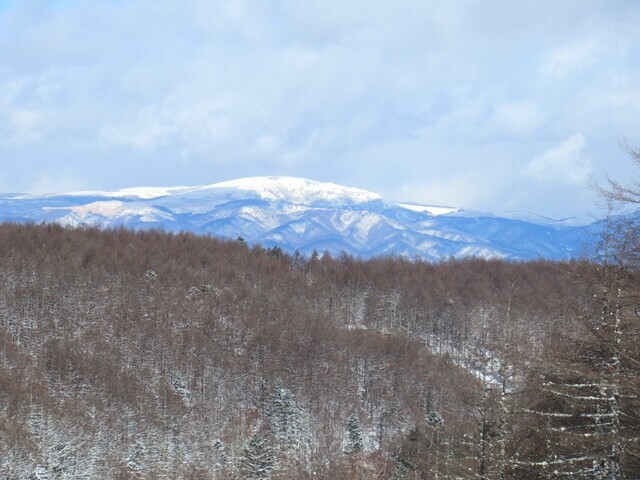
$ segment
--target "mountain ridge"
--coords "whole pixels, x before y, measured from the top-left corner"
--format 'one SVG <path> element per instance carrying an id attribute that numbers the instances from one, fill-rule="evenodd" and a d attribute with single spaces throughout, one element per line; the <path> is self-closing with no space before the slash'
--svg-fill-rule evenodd
<path id="1" fill-rule="evenodd" d="M 396 255 L 433 261 L 451 258 L 477 257 L 528 260 L 539 258 L 558 260 L 578 257 L 591 228 L 577 223 L 574 219 L 554 220 L 529 212 L 515 212 L 499 215 L 460 208 L 389 202 L 376 193 L 356 188 L 293 177 L 250 177 L 213 184 L 190 187 L 135 187 L 112 191 L 84 191 L 61 194 L 33 195 L 0 194 L 0 220 L 4 222 L 52 222 L 67 226 L 127 227 L 139 230 L 155 228 L 171 232 L 184 231 L 232 239 L 242 237 L 250 243 L 267 247 L 278 246 L 286 251 L 306 254 L 325 250 L 332 254 L 346 253 L 365 258 L 382 255 Z"/>

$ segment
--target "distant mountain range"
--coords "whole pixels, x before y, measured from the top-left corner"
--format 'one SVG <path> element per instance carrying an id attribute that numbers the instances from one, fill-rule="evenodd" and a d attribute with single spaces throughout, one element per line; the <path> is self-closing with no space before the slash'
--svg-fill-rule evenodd
<path id="1" fill-rule="evenodd" d="M 529 213 L 489 214 L 466 209 L 389 202 L 374 193 L 359 189 L 291 177 L 253 177 L 198 187 L 132 188 L 109 192 L 96 191 L 49 195 L 32 195 L 10 194 L 0 195 L 0 222 L 53 222 L 67 226 L 125 227 L 135 229 L 160 229 L 172 232 L 185 231 L 233 239 L 242 237 L 249 243 L 270 247 L 277 246 L 288 252 L 298 251 L 303 254 L 327 251 L 334 255 L 343 252 L 365 258 L 383 255 L 397 255 L 428 260 L 475 257 L 521 260 L 538 259 L 566 259 L 579 257 L 596 227 L 582 224 L 574 219 L 554 220 Z"/>

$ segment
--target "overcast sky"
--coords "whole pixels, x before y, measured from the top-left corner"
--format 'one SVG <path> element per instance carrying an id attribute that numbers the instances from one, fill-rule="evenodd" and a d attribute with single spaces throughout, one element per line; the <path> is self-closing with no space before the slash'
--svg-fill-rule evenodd
<path id="1" fill-rule="evenodd" d="M 601 179 L 606 171 L 616 178 L 632 178 L 639 173 L 619 143 L 626 139 L 632 147 L 640 145 L 640 4 L 638 0 L 467 1 L 309 0 L 273 1 L 155 0 L 0 0 L 0 191 L 37 193 L 144 186 L 197 185 L 257 175 L 291 175 L 374 190 L 390 200 L 461 206 L 496 212 L 526 209 L 556 218 L 586 215 L 595 209 L 587 178 Z"/>

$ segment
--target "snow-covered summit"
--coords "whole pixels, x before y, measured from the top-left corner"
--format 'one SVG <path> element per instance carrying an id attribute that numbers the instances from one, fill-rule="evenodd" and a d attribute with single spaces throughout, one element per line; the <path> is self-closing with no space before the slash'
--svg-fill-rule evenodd
<path id="1" fill-rule="evenodd" d="M 277 201 L 283 201 L 295 204 L 311 204 L 319 202 L 341 203 L 362 203 L 381 199 L 380 195 L 364 190 L 331 183 L 325 183 L 302 178 L 279 176 L 270 176 L 268 177 L 250 177 L 219 183 L 199 188 L 203 190 L 216 190 L 227 189 L 256 194 L 264 200 Z"/>

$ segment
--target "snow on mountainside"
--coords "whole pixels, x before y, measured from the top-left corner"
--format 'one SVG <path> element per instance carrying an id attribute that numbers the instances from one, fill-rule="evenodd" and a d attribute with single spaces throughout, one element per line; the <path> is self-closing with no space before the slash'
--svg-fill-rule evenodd
<path id="1" fill-rule="evenodd" d="M 188 231 L 228 238 L 241 236 L 251 243 L 280 247 L 291 252 L 297 250 L 304 254 L 326 250 L 333 254 L 344 252 L 363 257 L 392 254 L 435 260 L 475 256 L 489 258 L 528 259 L 540 258 L 563 259 L 579 256 L 589 229 L 570 221 L 555 221 L 529 213 L 500 216 L 456 208 L 386 202 L 377 194 L 360 189 L 290 177 L 254 177 L 195 187 L 138 187 L 109 192 L 89 191 L 55 195 L 0 195 L 0 221 L 35 222 L 53 222 L 70 226 L 127 227 L 137 229 L 159 228 L 168 231 Z"/>
<path id="2" fill-rule="evenodd" d="M 304 179 L 288 177 L 256 177 L 235 180 L 216 184 L 202 188 L 207 189 L 226 189 L 244 192 L 253 192 L 259 195 L 263 200 L 280 201 L 297 204 L 311 204 L 319 202 L 346 203 L 360 203 L 381 200 L 380 196 L 374 193 L 355 188 L 346 187 L 331 183 L 323 183 Z"/>

